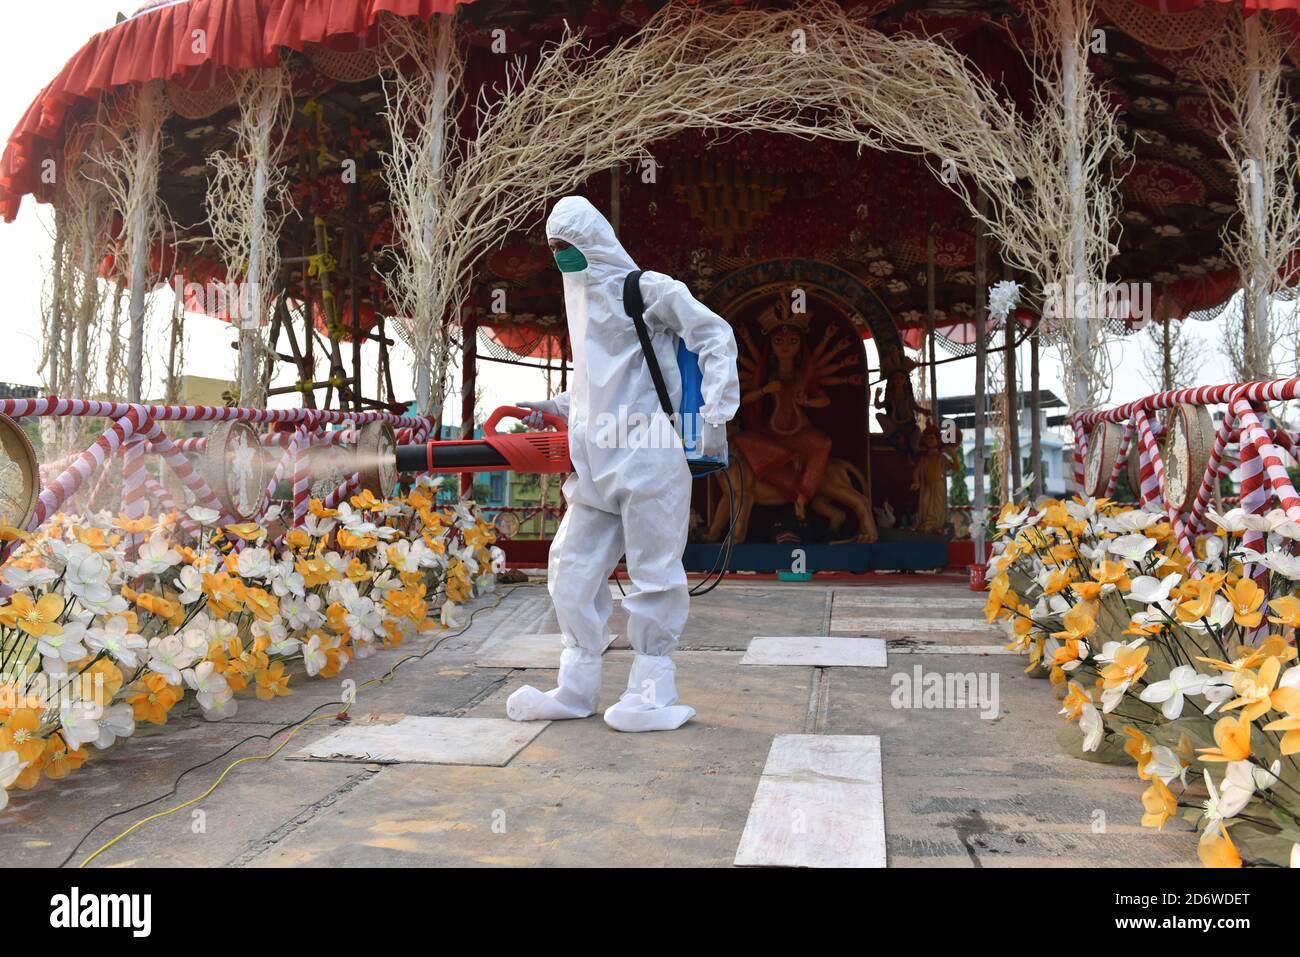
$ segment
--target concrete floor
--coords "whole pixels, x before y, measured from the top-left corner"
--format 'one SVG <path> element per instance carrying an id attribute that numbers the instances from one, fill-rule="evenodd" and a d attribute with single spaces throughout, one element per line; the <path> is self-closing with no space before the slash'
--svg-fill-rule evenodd
<path id="1" fill-rule="evenodd" d="M 960 581 L 928 582 L 902 577 L 859 585 L 748 583 L 737 577 L 695 603 L 679 657 L 679 692 L 699 715 L 674 734 L 627 735 L 611 731 L 599 718 L 551 724 L 505 767 L 354 764 L 288 760 L 299 747 L 340 727 L 333 717 L 305 727 L 274 759 L 244 763 L 198 805 L 140 827 L 97 858 L 92 865 L 281 866 L 432 865 L 731 866 L 774 734 L 877 734 L 881 740 L 887 853 L 889 866 L 1194 866 L 1196 840 L 1187 826 L 1172 820 L 1163 833 L 1140 829 L 1142 784 L 1131 767 L 1083 762 L 1057 744 L 1058 705 L 1047 682 L 1027 678 L 1020 658 L 986 651 L 999 643 L 981 628 L 982 618 Z M 136 821 L 202 794 L 235 758 L 264 754 L 285 739 L 278 729 L 342 698 L 339 681 L 294 679 L 295 695 L 270 702 L 243 699 L 236 719 L 211 725 L 191 712 L 103 753 L 61 784 L 15 793 L 0 820 L 0 859 L 11 865 L 57 866 L 81 840 L 74 864 Z M 494 636 L 558 631 L 545 589 L 525 586 L 485 600 L 469 631 L 399 669 L 392 681 L 360 692 L 352 713 L 504 717 L 504 699 L 522 683 L 552 686 L 555 672 L 477 668 L 477 649 Z M 883 669 L 740 666 L 740 657 L 751 636 L 860 633 L 889 641 L 889 666 Z M 917 666 L 928 672 L 972 674 L 998 683 L 999 709 L 991 721 L 968 709 L 894 707 L 895 675 L 913 675 Z M 624 686 L 632 653 L 612 650 L 607 653 L 603 702 L 612 703 Z M 345 676 L 359 683 L 387 672 L 411 647 L 354 663 Z M 923 624 L 884 632 L 839 625 L 871 618 Z M 205 760 L 210 764 L 187 774 L 169 795 L 180 772 Z M 82 839 L 99 818 L 123 812 Z"/>

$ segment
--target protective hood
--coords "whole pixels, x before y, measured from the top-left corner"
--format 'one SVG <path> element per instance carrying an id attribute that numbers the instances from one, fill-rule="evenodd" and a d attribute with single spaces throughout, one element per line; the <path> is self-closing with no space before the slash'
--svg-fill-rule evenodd
<path id="1" fill-rule="evenodd" d="M 585 198 L 577 196 L 566 196 L 556 203 L 546 223 L 547 239 L 559 239 L 569 243 L 580 251 L 588 261 L 587 276 L 589 282 L 602 283 L 614 279 L 618 280 L 620 292 L 622 281 L 628 273 L 639 268 L 623 248 L 608 220 Z"/>

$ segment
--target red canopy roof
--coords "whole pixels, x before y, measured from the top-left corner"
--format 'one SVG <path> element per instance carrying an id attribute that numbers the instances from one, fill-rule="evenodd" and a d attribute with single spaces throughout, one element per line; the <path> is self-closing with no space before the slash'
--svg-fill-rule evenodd
<path id="1" fill-rule="evenodd" d="M 38 191 L 41 160 L 56 154 L 64 134 L 64 120 L 69 110 L 80 102 L 96 102 L 115 87 L 161 79 L 181 82 L 188 88 L 202 91 L 221 79 L 223 71 L 268 68 L 278 64 L 281 49 L 301 51 L 310 43 L 341 50 L 354 50 L 360 40 L 374 40 L 377 21 L 384 14 L 425 19 L 474 0 L 152 0 L 134 16 L 90 38 L 36 98 L 10 136 L 0 166 L 0 216 L 12 222 L 24 195 Z M 1240 3 L 1246 10 L 1300 10 L 1300 0 L 1137 0 L 1150 8 L 1171 14 L 1214 2 Z M 204 42 L 195 43 L 199 29 Z"/>
<path id="2" fill-rule="evenodd" d="M 65 115 L 79 102 L 97 102 L 101 96 L 119 86 L 161 79 L 178 81 L 193 89 L 205 89 L 221 78 L 223 71 L 276 67 L 282 48 L 301 52 L 308 43 L 343 50 L 355 49 L 359 40 L 374 40 L 377 20 L 385 14 L 426 19 L 473 0 L 157 0 L 136 15 L 94 36 L 75 54 L 32 103 L 10 137 L 0 168 L 0 215 L 12 222 L 24 195 L 36 191 L 41 161 L 56 153 L 63 136 Z"/>

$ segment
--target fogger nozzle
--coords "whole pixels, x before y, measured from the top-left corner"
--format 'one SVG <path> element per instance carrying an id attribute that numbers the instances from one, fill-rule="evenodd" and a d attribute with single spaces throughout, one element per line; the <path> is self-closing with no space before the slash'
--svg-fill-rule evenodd
<path id="1" fill-rule="evenodd" d="M 527 473 L 564 473 L 571 470 L 565 420 L 552 416 L 544 416 L 545 423 L 558 431 L 548 432 L 521 432 L 498 434 L 495 429 L 500 420 L 507 417 L 523 419 L 532 414 L 530 410 L 508 406 L 496 409 L 483 426 L 483 438 L 431 442 L 398 446 L 396 450 L 396 469 L 402 472 L 475 472 L 512 470 Z"/>

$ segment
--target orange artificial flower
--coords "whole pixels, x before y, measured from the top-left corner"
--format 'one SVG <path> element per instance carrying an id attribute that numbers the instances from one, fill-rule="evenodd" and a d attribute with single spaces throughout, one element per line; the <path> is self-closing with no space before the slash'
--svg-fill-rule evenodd
<path id="1" fill-rule="evenodd" d="M 1147 646 L 1134 647 L 1127 645 L 1122 645 L 1115 651 L 1112 662 L 1102 669 L 1101 677 L 1107 690 L 1118 687 L 1127 682 L 1134 682 L 1141 678 L 1148 667 L 1146 660 L 1149 650 Z"/>
<path id="2" fill-rule="evenodd" d="M 284 666 L 282 662 L 276 660 L 268 667 L 257 672 L 256 677 L 257 688 L 255 693 L 260 700 L 269 700 L 279 696 L 286 696 L 292 694 L 289 684 L 289 676 L 284 674 Z"/>
<path id="3" fill-rule="evenodd" d="M 39 712 L 34 709 L 21 708 L 13 711 L 0 728 L 0 751 L 12 751 L 16 753 L 20 761 L 26 763 L 35 762 L 45 749 L 45 740 L 37 735 L 41 725 Z"/>
<path id="4" fill-rule="evenodd" d="M 1230 762 L 1248 759 L 1251 753 L 1251 721 L 1244 713 L 1237 718 L 1225 717 L 1218 721 L 1214 728 L 1214 738 L 1218 747 L 1214 748 L 1198 748 L 1202 762 Z"/>
<path id="5" fill-rule="evenodd" d="M 1142 795 L 1142 801 L 1145 811 L 1141 820 L 1141 826 L 1162 829 L 1165 822 L 1177 812 L 1177 799 L 1159 776 L 1151 776 L 1151 786 Z"/>
<path id="6" fill-rule="evenodd" d="M 145 721 L 161 725 L 166 723 L 169 712 L 183 696 L 183 689 L 169 684 L 164 676 L 153 672 L 148 672 L 132 686 L 132 693 L 127 696 L 126 701 L 131 705 L 136 722 Z"/>
<path id="7" fill-rule="evenodd" d="M 82 765 L 88 757 L 86 750 L 81 747 L 70 751 L 61 734 L 55 733 L 47 740 L 44 754 L 45 760 L 45 775 L 52 780 L 59 780 L 67 776 Z"/>
<path id="8" fill-rule="evenodd" d="M 134 519 L 120 513 L 113 521 L 113 526 L 129 534 L 144 534 L 153 530 L 157 524 L 155 520 L 147 515 Z"/>
<path id="9" fill-rule="evenodd" d="M 28 594 L 20 592 L 11 596 L 9 604 L 0 608 L 0 622 L 9 628 L 17 627 L 28 634 L 38 638 L 62 633 L 63 628 L 56 620 L 62 615 L 64 608 L 64 599 L 59 593 L 49 593 L 34 602 Z"/>

